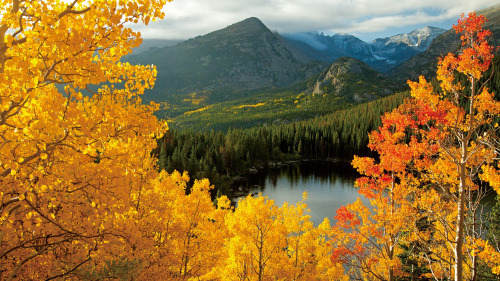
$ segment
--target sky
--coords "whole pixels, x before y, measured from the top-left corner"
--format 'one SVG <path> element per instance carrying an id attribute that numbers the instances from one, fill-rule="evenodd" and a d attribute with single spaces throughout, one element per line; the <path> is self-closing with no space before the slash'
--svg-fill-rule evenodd
<path id="1" fill-rule="evenodd" d="M 143 38 L 188 39 L 221 29 L 250 17 L 257 17 L 271 30 L 282 34 L 302 32 L 323 32 L 328 35 L 339 33 L 346 33 L 354 35 L 366 42 L 370 42 L 377 38 L 381 38 L 407 32 L 427 26 L 432 26 L 450 29 L 462 13 L 466 14 L 500 3 L 499 0 L 349 0 L 217 0 L 208 1 L 203 0 L 175 0 L 164 7 L 165 19 L 151 23 L 147 26 L 134 26 L 133 29 L 140 31 Z"/>

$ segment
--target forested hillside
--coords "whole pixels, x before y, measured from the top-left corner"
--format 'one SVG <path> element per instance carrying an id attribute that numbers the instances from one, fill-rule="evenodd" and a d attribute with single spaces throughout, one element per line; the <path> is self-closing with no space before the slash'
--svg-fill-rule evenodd
<path id="1" fill-rule="evenodd" d="M 267 88 L 250 92 L 239 92 L 234 95 L 249 95 L 247 97 L 225 102 L 210 104 L 205 103 L 206 97 L 202 94 L 193 94 L 178 103 L 183 107 L 171 108 L 160 108 L 159 115 L 174 116 L 184 111 L 184 113 L 171 120 L 171 128 L 190 129 L 195 131 L 216 130 L 226 131 L 230 128 L 248 128 L 261 125 L 283 124 L 307 119 L 328 114 L 336 111 L 350 108 L 358 104 L 393 94 L 400 89 L 395 83 L 363 62 L 352 58 L 342 57 L 319 73 L 301 82 L 285 88 L 271 89 Z M 193 110 L 186 111 L 188 107 Z"/>
<path id="2" fill-rule="evenodd" d="M 230 129 L 225 133 L 212 131 L 196 132 L 189 130 L 170 129 L 159 142 L 158 155 L 159 167 L 169 172 L 178 171 L 188 171 L 192 179 L 208 178 L 224 194 L 230 195 L 228 188 L 233 178 L 248 172 L 248 168 L 256 168 L 266 166 L 273 162 L 280 162 L 288 160 L 309 159 L 352 159 L 353 155 L 371 155 L 368 145 L 368 132 L 376 129 L 380 124 L 380 116 L 398 106 L 408 96 L 408 92 L 404 92 L 359 105 L 349 110 L 343 110 L 304 121 L 255 127 L 247 129 Z"/>

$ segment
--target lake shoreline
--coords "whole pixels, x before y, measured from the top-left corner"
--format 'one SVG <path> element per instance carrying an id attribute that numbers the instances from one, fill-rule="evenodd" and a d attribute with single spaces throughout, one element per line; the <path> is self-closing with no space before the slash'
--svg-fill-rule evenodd
<path id="1" fill-rule="evenodd" d="M 255 173 L 247 173 L 232 185 L 231 189 L 234 193 L 233 205 L 237 207 L 238 201 L 249 195 L 257 197 L 259 193 L 273 201 L 276 206 L 282 206 L 286 203 L 292 205 L 303 200 L 303 195 L 306 191 L 308 200 L 304 201 L 310 210 L 311 221 L 317 226 L 327 217 L 332 222 L 337 209 L 344 205 L 355 202 L 359 196 L 367 204 L 366 199 L 358 193 L 358 189 L 354 185 L 355 180 L 360 176 L 348 161 L 340 159 L 309 159 L 303 160 L 282 161 L 279 165 L 271 166 L 260 169 Z"/>
<path id="2" fill-rule="evenodd" d="M 334 163 L 341 162 L 350 163 L 351 160 L 336 158 L 319 158 L 315 159 L 305 159 L 282 161 L 274 161 L 268 163 L 267 167 L 262 166 L 252 167 L 248 169 L 246 173 L 233 179 L 230 188 L 232 201 L 236 201 L 240 198 L 250 195 L 254 196 L 259 193 L 250 193 L 250 188 L 245 188 L 242 186 L 237 186 L 237 182 L 247 179 L 253 175 L 254 175 L 265 169 L 272 169 L 295 164 L 313 162 L 327 162 Z M 253 187 L 259 187 L 258 185 Z"/>

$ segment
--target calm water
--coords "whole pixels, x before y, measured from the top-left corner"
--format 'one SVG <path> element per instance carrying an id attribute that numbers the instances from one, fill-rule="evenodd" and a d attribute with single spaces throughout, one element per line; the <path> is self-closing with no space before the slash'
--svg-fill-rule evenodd
<path id="1" fill-rule="evenodd" d="M 294 204 L 302 200 L 302 195 L 304 191 L 308 191 L 308 198 L 306 202 L 310 210 L 311 220 L 316 227 L 323 221 L 325 217 L 329 218 L 331 224 L 333 224 L 335 212 L 339 207 L 353 202 L 359 197 L 369 206 L 369 202 L 364 197 L 358 194 L 354 184 L 355 179 L 360 176 L 351 166 L 348 162 L 311 161 L 309 162 L 304 162 L 268 169 L 252 175 L 248 179 L 237 184 L 250 190 L 251 193 L 260 193 L 274 200 L 277 205 L 282 206 L 284 202 Z"/>
<path id="2" fill-rule="evenodd" d="M 311 220 L 316 227 L 327 217 L 332 225 L 335 223 L 334 217 L 337 209 L 344 205 L 354 202 L 359 196 L 366 206 L 370 206 L 369 201 L 357 192 L 357 188 L 354 187 L 354 181 L 360 176 L 352 166 L 347 162 L 311 161 L 309 162 L 304 162 L 267 169 L 251 175 L 245 180 L 236 183 L 236 186 L 241 186 L 243 190 L 248 190 L 252 193 L 261 193 L 269 198 L 274 200 L 277 205 L 282 206 L 284 202 L 294 204 L 302 200 L 302 195 L 304 191 L 308 191 L 308 198 L 306 202 L 310 210 Z M 489 212 L 494 204 L 496 195 L 492 193 L 483 201 L 485 214 Z"/>

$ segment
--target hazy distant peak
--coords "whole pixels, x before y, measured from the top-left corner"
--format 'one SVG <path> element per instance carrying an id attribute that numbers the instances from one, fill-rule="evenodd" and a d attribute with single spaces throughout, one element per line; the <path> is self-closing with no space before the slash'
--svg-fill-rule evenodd
<path id="1" fill-rule="evenodd" d="M 426 27 L 419 29 L 413 31 L 408 34 L 424 34 L 428 35 L 435 34 L 439 34 L 443 33 L 448 30 L 440 28 L 431 26 L 426 26 Z"/>
<path id="2" fill-rule="evenodd" d="M 347 33 L 342 33 L 344 32 L 340 33 L 337 33 L 333 36 L 337 36 L 348 37 L 353 36 Z"/>

